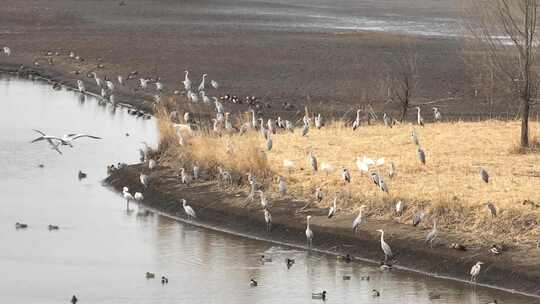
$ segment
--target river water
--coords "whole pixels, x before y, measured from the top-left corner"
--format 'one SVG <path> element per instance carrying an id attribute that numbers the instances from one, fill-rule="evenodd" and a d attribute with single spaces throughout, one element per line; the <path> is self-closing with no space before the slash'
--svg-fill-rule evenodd
<path id="1" fill-rule="evenodd" d="M 329 296 L 326 303 L 460 303 L 482 304 L 497 298 L 499 303 L 528 304 L 538 302 L 533 299 L 489 289 L 479 288 L 399 271 L 382 273 L 373 265 L 337 261 L 334 257 L 316 254 L 197 228 L 137 209 L 126 213 L 124 199 L 101 184 L 108 164 L 120 162 L 136 163 L 141 141 L 156 145 L 156 121 L 133 117 L 124 109 L 100 104 L 93 97 L 81 102 L 76 92 L 54 91 L 44 83 L 0 77 L 0 104 L 3 110 L 0 122 L 0 171 L 2 175 L 0 207 L 0 303 L 67 303 L 73 293 L 84 303 L 319 303 L 311 298 L 311 292 L 326 290 Z M 45 142 L 30 144 L 35 135 L 33 128 L 52 134 L 87 132 L 104 138 L 100 140 L 83 139 L 76 141 L 73 148 L 64 147 L 62 156 L 50 149 Z M 284 262 L 286 257 L 296 259 L 295 265 L 288 270 Z M 273 262 L 262 264 L 259 259 L 262 254 L 273 257 Z M 29 224 L 28 229 L 15 229 L 14 223 L 19 221 Z M 158 278 L 162 275 L 168 276 L 169 284 L 163 286 Z M 79 180 L 77 174 L 80 169 L 88 174 L 87 179 Z M 429 292 L 440 294 L 441 300 L 429 300 Z M 146 271 L 155 272 L 156 279 L 145 279 Z M 250 277 L 260 282 L 258 287 L 249 287 Z M 371 289 L 380 290 L 381 297 L 372 298 Z M 61 226 L 56 232 L 46 229 L 49 224 Z M 343 275 L 350 276 L 352 280 L 343 280 Z M 361 280 L 368 275 L 370 280 Z"/>

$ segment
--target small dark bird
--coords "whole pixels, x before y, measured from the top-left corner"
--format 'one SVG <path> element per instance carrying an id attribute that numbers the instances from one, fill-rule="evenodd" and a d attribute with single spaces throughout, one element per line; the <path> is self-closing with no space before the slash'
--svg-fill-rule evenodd
<path id="1" fill-rule="evenodd" d="M 343 280 L 351 280 L 351 276 L 345 275 L 343 276 Z"/>
<path id="2" fill-rule="evenodd" d="M 258 282 L 253 279 L 250 279 L 250 285 L 251 287 L 255 287 L 258 286 Z"/>
<path id="3" fill-rule="evenodd" d="M 343 181 L 347 182 L 348 183 L 352 182 L 351 181 L 351 176 L 349 172 L 346 168 L 343 168 L 342 171 L 342 177 Z"/>
<path id="4" fill-rule="evenodd" d="M 495 203 L 489 202 L 486 204 L 486 208 L 489 210 L 492 217 L 492 218 L 497 217 L 497 210 L 494 204 Z"/>
<path id="5" fill-rule="evenodd" d="M 417 155 L 420 162 L 424 165 L 426 164 L 426 156 L 424 151 L 419 145 L 417 148 Z"/>
<path id="6" fill-rule="evenodd" d="M 70 301 L 72 304 L 76 304 L 78 301 L 78 297 L 77 299 L 76 295 L 73 295 Z"/>
<path id="7" fill-rule="evenodd" d="M 466 251 L 467 249 L 464 245 L 456 243 L 453 243 L 449 246 L 453 249 L 460 251 Z"/>
<path id="8" fill-rule="evenodd" d="M 83 179 L 87 177 L 87 174 L 79 170 L 78 174 L 78 178 L 79 180 Z"/>
<path id="9" fill-rule="evenodd" d="M 49 224 L 48 226 L 48 230 L 58 230 L 59 228 L 59 226 L 55 225 L 53 225 Z"/>
<path id="10" fill-rule="evenodd" d="M 289 269 L 294 265 L 295 261 L 294 259 L 286 258 L 286 264 L 288 269 Z"/>
<path id="11" fill-rule="evenodd" d="M 372 296 L 374 297 L 378 297 L 380 296 L 380 292 L 375 289 L 372 289 Z"/>
<path id="12" fill-rule="evenodd" d="M 43 164 L 39 164 L 38 167 L 40 168 L 44 168 L 44 165 Z"/>
<path id="13" fill-rule="evenodd" d="M 164 276 L 162 276 L 161 281 L 162 284 L 168 284 L 168 278 Z"/>
<path id="14" fill-rule="evenodd" d="M 24 229 L 28 228 L 28 225 L 26 224 L 17 222 L 15 225 L 16 229 Z"/>

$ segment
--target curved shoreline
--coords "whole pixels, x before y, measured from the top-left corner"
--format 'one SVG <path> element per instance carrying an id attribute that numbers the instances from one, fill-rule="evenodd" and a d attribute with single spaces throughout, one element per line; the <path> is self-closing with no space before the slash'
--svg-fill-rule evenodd
<path id="1" fill-rule="evenodd" d="M 301 206 L 305 202 L 293 201 L 276 201 L 272 211 L 273 229 L 269 235 L 266 231 L 263 217 L 257 202 L 245 207 L 245 194 L 240 191 L 227 192 L 221 191 L 214 182 L 201 182 L 188 187 L 178 185 L 177 180 L 169 169 L 163 167 L 151 173 L 152 186 L 145 190 L 144 206 L 151 210 L 169 218 L 199 227 L 248 238 L 306 250 L 304 230 L 304 213 L 300 216 L 294 214 L 295 207 Z M 488 254 L 485 250 L 454 251 L 440 245 L 430 249 L 421 241 L 407 233 L 393 234 L 391 230 L 386 240 L 398 254 L 396 269 L 468 284 L 468 271 L 477 259 L 485 262 L 478 285 L 479 286 L 540 299 L 538 267 L 533 265 L 519 266 L 512 260 L 511 253 L 496 257 Z M 311 250 L 322 254 L 337 255 L 351 254 L 355 260 L 375 264 L 383 257 L 376 229 L 381 226 L 386 230 L 391 223 L 373 220 L 363 225 L 359 234 L 353 235 L 347 227 L 350 223 L 350 216 L 341 215 L 333 219 L 331 226 L 324 222 L 326 209 L 312 209 L 309 214 L 313 215 L 312 228 L 315 233 L 314 246 Z M 139 180 L 140 165 L 132 165 L 114 172 L 104 182 L 120 193 L 123 186 L 128 186 L 132 192 L 143 190 Z M 189 221 L 182 218 L 183 211 L 179 200 L 185 197 L 195 209 L 199 217 L 198 221 Z"/>

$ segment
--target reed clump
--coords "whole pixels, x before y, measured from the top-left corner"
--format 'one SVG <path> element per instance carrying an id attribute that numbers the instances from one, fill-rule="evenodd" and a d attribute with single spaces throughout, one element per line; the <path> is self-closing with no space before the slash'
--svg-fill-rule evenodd
<path id="1" fill-rule="evenodd" d="M 271 151 L 266 151 L 266 141 L 257 130 L 243 134 L 222 132 L 218 135 L 211 132 L 185 132 L 186 142 L 183 147 L 178 144 L 178 137 L 167 124 L 171 122 L 164 120 L 165 126 L 159 126 L 169 162 L 197 163 L 213 171 L 218 166 L 236 173 L 240 176 L 250 172 L 263 182 L 269 195 L 278 196 L 275 176 L 283 176 L 288 188 L 287 196 L 312 200 L 315 187 L 322 187 L 326 197 L 318 207 L 330 207 L 334 197 L 338 197 L 338 207 L 342 213 L 356 213 L 361 203 L 368 206 L 368 216 L 379 219 L 391 219 L 401 222 L 409 222 L 417 211 L 425 211 L 427 215 L 423 225 L 431 225 L 431 218 L 437 218 L 441 229 L 448 229 L 461 235 L 464 241 L 474 243 L 483 240 L 513 242 L 535 245 L 540 236 L 540 153 L 515 153 L 515 139 L 519 134 L 519 121 L 452 122 L 434 123 L 421 127 L 408 124 L 396 125 L 392 128 L 381 125 L 365 125 L 354 131 L 342 121 L 330 122 L 321 129 L 311 128 L 307 136 L 302 136 L 299 128 L 293 133 L 282 131 L 272 134 L 273 146 Z M 356 165 L 357 157 L 365 156 L 375 159 L 384 158 L 385 164 L 371 168 L 381 175 L 389 188 L 389 194 L 383 193 Z M 425 166 L 418 161 L 416 147 L 409 136 L 414 127 L 427 158 Z M 313 171 L 308 164 L 307 156 L 311 152 L 317 157 L 320 171 Z M 402 216 L 398 217 L 394 214 L 394 206 L 399 199 L 407 206 Z M 532 138 L 540 138 L 540 122 L 531 122 Z M 352 183 L 343 182 L 340 174 L 343 167 L 351 171 Z M 491 176 L 489 183 L 482 181 L 478 172 L 480 167 L 485 168 Z M 489 200 L 497 206 L 497 217 L 492 217 L 485 206 Z M 394 163 L 396 174 L 392 179 L 388 175 L 390 163 Z"/>

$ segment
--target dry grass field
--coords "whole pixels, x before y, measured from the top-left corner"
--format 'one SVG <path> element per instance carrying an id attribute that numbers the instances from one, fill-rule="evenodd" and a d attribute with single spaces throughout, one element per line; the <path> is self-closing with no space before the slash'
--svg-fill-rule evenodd
<path id="1" fill-rule="evenodd" d="M 423 225 L 431 226 L 431 220 L 437 218 L 440 229 L 452 234 L 469 243 L 498 241 L 537 247 L 540 237 L 540 154 L 538 147 L 527 151 L 518 150 L 519 121 L 449 122 L 428 124 L 424 127 L 402 124 L 389 128 L 382 125 L 364 125 L 354 131 L 342 122 L 331 122 L 319 130 L 312 127 L 306 137 L 301 136 L 301 127 L 291 133 L 282 131 L 272 135 L 273 149 L 267 152 L 266 141 L 259 132 L 254 131 L 243 134 L 209 134 L 182 132 L 186 144 L 179 146 L 177 135 L 170 121 L 161 114 L 160 125 L 162 140 L 162 161 L 177 167 L 197 162 L 203 169 L 215 172 L 218 165 L 240 175 L 250 172 L 256 175 L 272 199 L 278 197 L 276 177 L 283 176 L 287 184 L 289 197 L 313 199 L 314 188 L 321 186 L 326 196 L 320 206 L 330 206 L 336 196 L 340 212 L 355 213 L 360 205 L 366 204 L 369 218 L 409 223 L 416 212 L 424 210 L 427 215 Z M 370 179 L 368 175 L 357 168 L 356 159 L 365 156 L 375 159 L 384 158 L 385 164 L 371 168 L 379 172 L 388 186 L 389 194 L 382 192 Z M 416 146 L 409 135 L 414 128 L 427 158 L 425 166 L 418 160 Z M 540 123 L 534 121 L 531 125 L 531 137 L 537 145 L 540 138 Z M 313 171 L 308 163 L 308 153 L 312 151 L 319 161 L 319 171 Z M 404 214 L 399 217 L 394 214 L 395 202 L 403 200 L 406 207 Z M 341 168 L 347 168 L 352 176 L 352 183 L 345 183 L 341 178 Z M 488 200 L 497 206 L 498 216 L 492 218 L 486 206 Z M 489 172 L 491 178 L 488 184 L 481 179 L 479 172 L 481 166 Z M 389 163 L 394 163 L 396 174 L 392 179 L 388 175 Z M 292 168 L 283 167 L 284 159 L 294 163 Z M 333 172 L 322 171 L 323 164 L 333 167 Z"/>

